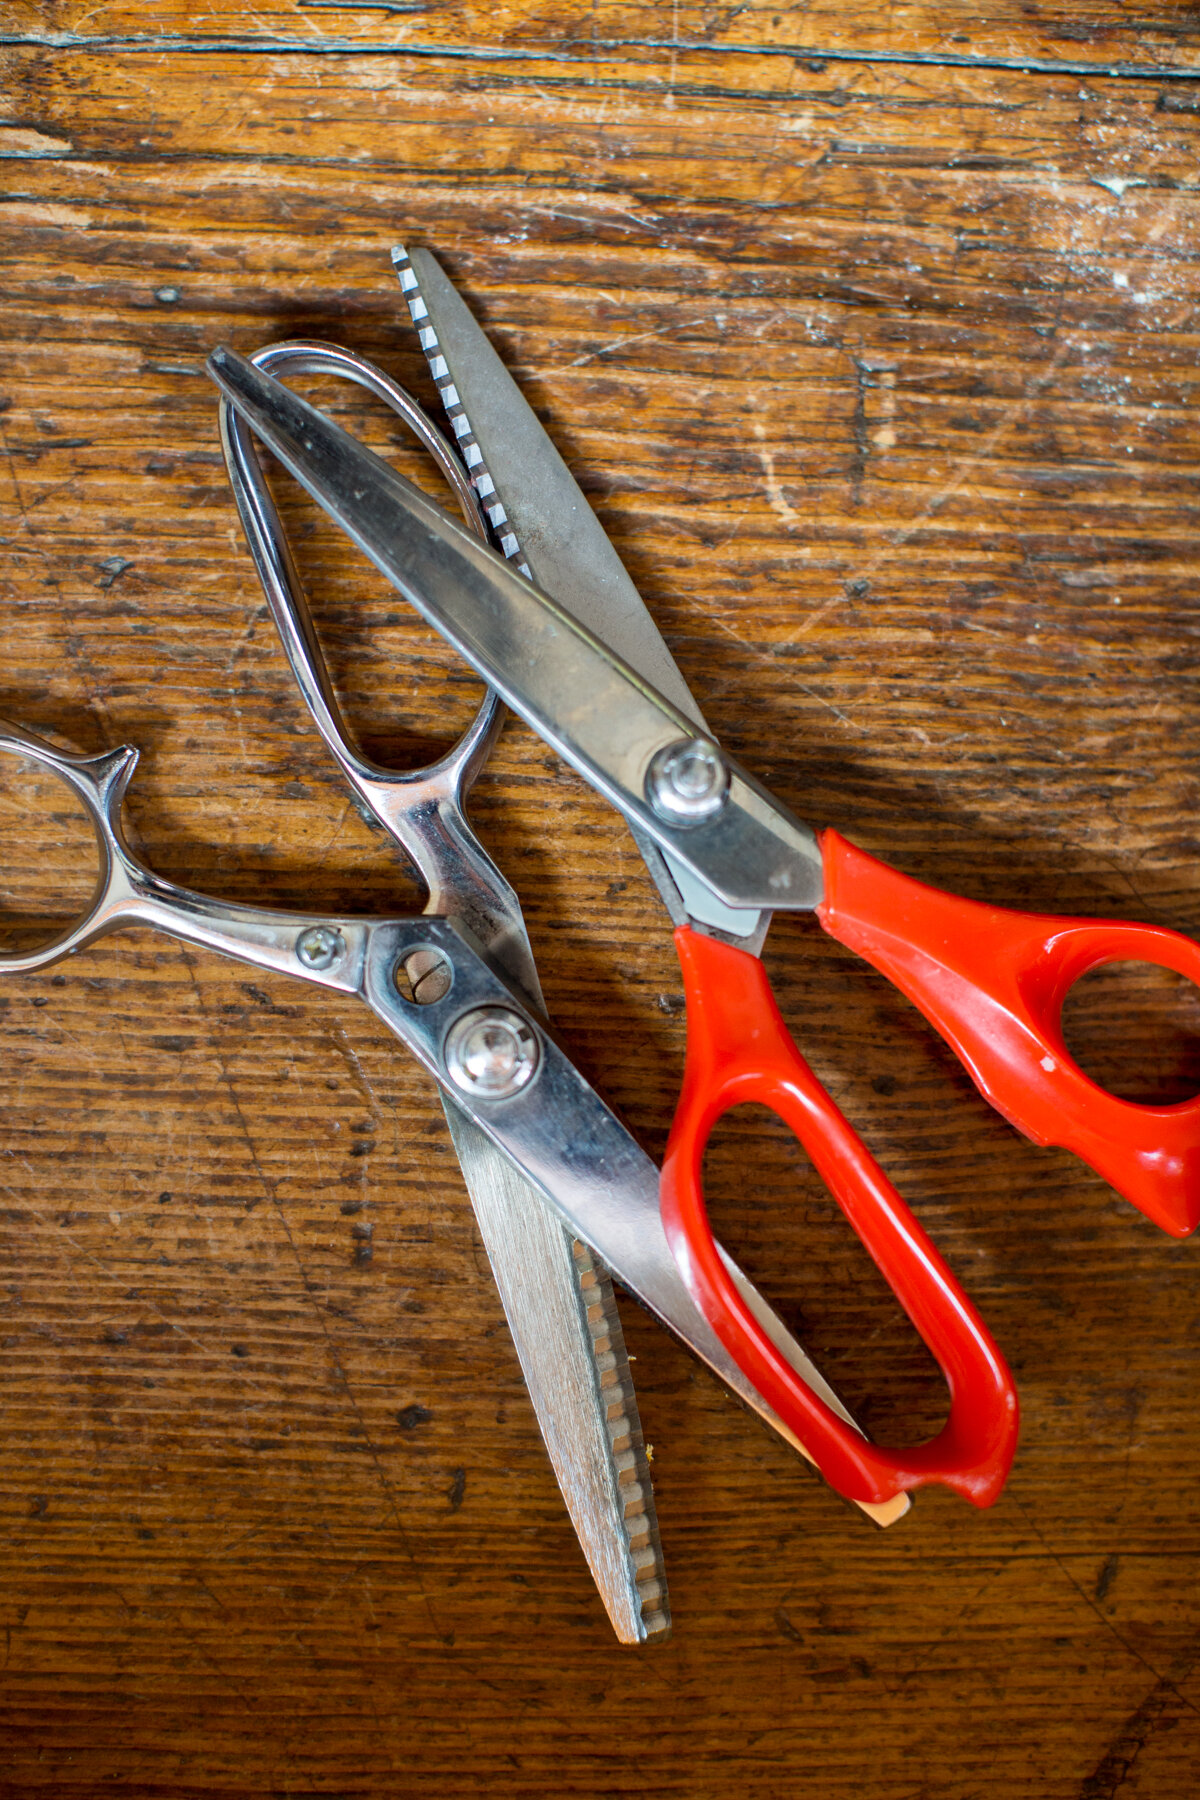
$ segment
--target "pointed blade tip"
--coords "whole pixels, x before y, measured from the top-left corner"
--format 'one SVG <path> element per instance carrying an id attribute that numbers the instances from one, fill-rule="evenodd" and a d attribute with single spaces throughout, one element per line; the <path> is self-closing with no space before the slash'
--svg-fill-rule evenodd
<path id="1" fill-rule="evenodd" d="M 246 416 L 246 409 L 242 389 L 252 390 L 262 382 L 271 379 L 262 375 L 249 360 L 224 344 L 218 344 L 207 357 L 205 365 L 206 372 L 228 401 L 241 415 Z"/>

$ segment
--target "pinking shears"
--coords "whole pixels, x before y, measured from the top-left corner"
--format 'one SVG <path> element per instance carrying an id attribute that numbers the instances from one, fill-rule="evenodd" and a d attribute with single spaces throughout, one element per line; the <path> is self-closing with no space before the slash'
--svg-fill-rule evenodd
<path id="1" fill-rule="evenodd" d="M 1169 1107 L 1132 1105 L 1098 1088 L 1068 1054 L 1060 1024 L 1064 997 L 1082 974 L 1111 961 L 1145 960 L 1200 981 L 1200 947 L 1180 934 L 1147 925 L 1018 913 L 945 894 L 891 869 L 832 830 L 811 831 L 714 742 L 606 537 L 478 326 L 433 257 L 422 251 L 395 257 L 467 462 L 497 534 L 491 553 L 321 413 L 225 351 L 209 367 L 233 406 L 400 591 L 540 735 L 626 816 L 669 903 L 688 1001 L 688 1064 L 661 1182 L 662 1221 L 679 1269 L 700 1311 L 758 1391 L 805 1442 L 834 1486 L 866 1500 L 938 1481 L 983 1504 L 998 1492 L 1011 1458 L 1017 1416 L 1010 1378 L 982 1323 L 928 1238 L 797 1051 L 772 998 L 758 953 L 773 911 L 813 911 L 824 928 L 886 974 L 942 1033 L 990 1103 L 1031 1139 L 1072 1149 L 1167 1231 L 1184 1236 L 1200 1218 L 1200 1098 Z M 866 1444 L 810 1389 L 736 1287 L 707 1222 L 700 1161 L 711 1128 L 726 1109 L 749 1099 L 769 1105 L 789 1123 L 941 1366 L 952 1395 L 948 1425 L 931 1444 L 895 1451 Z"/>

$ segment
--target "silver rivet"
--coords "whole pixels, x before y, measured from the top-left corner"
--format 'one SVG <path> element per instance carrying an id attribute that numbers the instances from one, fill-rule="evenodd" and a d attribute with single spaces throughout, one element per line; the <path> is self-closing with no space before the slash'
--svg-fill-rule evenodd
<path id="1" fill-rule="evenodd" d="M 653 758 L 646 777 L 646 796 L 656 812 L 670 823 L 681 826 L 703 823 L 720 812 L 726 801 L 729 784 L 729 770 L 720 752 L 710 743 L 701 739 L 684 739 L 663 748 Z"/>
<path id="2" fill-rule="evenodd" d="M 535 1076 L 540 1058 L 538 1038 L 529 1023 L 513 1010 L 498 1006 L 485 1006 L 464 1014 L 452 1027 L 445 1044 L 446 1071 L 454 1085 L 463 1093 L 482 1099 L 503 1099 L 523 1089 Z"/>
<path id="3" fill-rule="evenodd" d="M 323 970 L 329 968 L 345 949 L 344 940 L 340 932 L 330 926 L 318 926 L 307 929 L 298 939 L 295 947 L 298 960 L 307 968 L 313 970 Z"/>

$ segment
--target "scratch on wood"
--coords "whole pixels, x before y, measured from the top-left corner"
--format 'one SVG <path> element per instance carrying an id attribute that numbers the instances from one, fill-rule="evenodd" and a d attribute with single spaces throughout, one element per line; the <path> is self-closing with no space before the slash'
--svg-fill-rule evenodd
<path id="1" fill-rule="evenodd" d="M 1162 1676 L 1156 1683 L 1133 1714 L 1126 1720 L 1092 1773 L 1083 1781 L 1076 1800 L 1113 1800 L 1130 1775 L 1137 1760 L 1154 1736 L 1175 1728 L 1184 1703 L 1175 1683 Z"/>

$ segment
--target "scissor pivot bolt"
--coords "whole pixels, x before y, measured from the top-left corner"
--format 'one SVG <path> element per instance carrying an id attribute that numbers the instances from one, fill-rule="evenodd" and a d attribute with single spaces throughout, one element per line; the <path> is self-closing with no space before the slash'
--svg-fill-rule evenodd
<path id="1" fill-rule="evenodd" d="M 483 1006 L 465 1014 L 453 1025 L 446 1041 L 445 1062 L 449 1078 L 460 1091 L 480 1099 L 508 1098 L 526 1086 L 536 1074 L 540 1058 L 538 1039 L 530 1024 L 513 1010 L 498 1006 Z"/>
<path id="2" fill-rule="evenodd" d="M 296 955 L 304 967 L 313 970 L 328 969 L 344 950 L 345 946 L 342 934 L 333 927 L 319 926 L 310 928 L 301 934 L 296 943 Z"/>
<path id="3" fill-rule="evenodd" d="M 679 826 L 703 823 L 715 817 L 725 805 L 729 786 L 729 770 L 720 752 L 710 743 L 701 739 L 684 739 L 665 747 L 656 754 L 649 767 L 646 780 L 647 797 L 652 807 L 664 820 Z"/>

